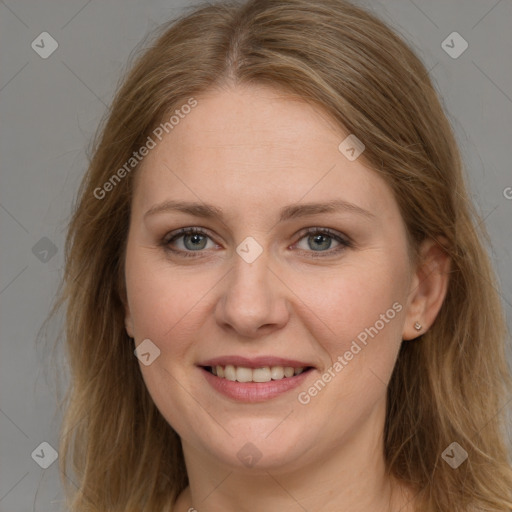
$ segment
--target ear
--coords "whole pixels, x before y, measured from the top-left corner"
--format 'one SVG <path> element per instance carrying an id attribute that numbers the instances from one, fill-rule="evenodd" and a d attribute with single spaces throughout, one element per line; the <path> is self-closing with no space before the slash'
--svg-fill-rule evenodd
<path id="1" fill-rule="evenodd" d="M 124 266 L 123 268 L 123 272 L 119 274 L 118 286 L 118 290 L 119 298 L 123 306 L 125 313 L 125 329 L 127 333 L 130 338 L 134 338 L 134 332 L 133 321 L 131 316 L 130 309 L 128 302 L 127 294 L 126 285 L 124 277 Z"/>
<path id="2" fill-rule="evenodd" d="M 130 309 L 126 295 L 123 295 L 122 300 L 123 305 L 125 313 L 125 329 L 127 333 L 130 338 L 134 338 L 134 329 L 133 320 L 131 314 Z"/>
<path id="3" fill-rule="evenodd" d="M 134 332 L 133 323 L 130 311 L 128 305 L 126 305 L 125 308 L 126 313 L 125 314 L 125 328 L 127 333 L 130 338 L 134 338 Z"/>
<path id="4" fill-rule="evenodd" d="M 428 239 L 421 243 L 418 261 L 411 284 L 404 328 L 402 335 L 403 340 L 412 340 L 425 333 L 433 323 L 444 301 L 448 287 L 451 259 L 443 247 L 444 239 L 436 240 Z M 421 325 L 421 329 L 415 329 L 416 321 Z"/>

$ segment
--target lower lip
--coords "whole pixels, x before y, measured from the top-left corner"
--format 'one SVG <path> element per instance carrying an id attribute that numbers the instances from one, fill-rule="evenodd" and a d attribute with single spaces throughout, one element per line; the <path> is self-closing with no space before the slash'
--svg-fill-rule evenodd
<path id="1" fill-rule="evenodd" d="M 227 397 L 238 401 L 247 403 L 262 402 L 276 397 L 299 386 L 308 376 L 311 370 L 305 371 L 298 375 L 277 380 L 261 383 L 250 382 L 246 383 L 235 381 L 231 381 L 227 379 L 218 377 L 214 375 L 204 368 L 200 368 L 207 382 L 217 391 Z"/>

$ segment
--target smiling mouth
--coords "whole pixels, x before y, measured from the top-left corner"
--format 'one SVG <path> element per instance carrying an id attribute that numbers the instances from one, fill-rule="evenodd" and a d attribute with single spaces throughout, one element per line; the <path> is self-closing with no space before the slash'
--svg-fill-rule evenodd
<path id="1" fill-rule="evenodd" d="M 257 383 L 264 383 L 274 381 L 284 380 L 312 370 L 314 368 L 308 366 L 304 367 L 276 366 L 268 366 L 257 368 L 250 368 L 241 366 L 227 365 L 223 366 L 218 365 L 214 366 L 208 366 L 202 367 L 207 371 L 212 374 L 221 379 L 237 382 L 248 383 L 252 382 Z"/>

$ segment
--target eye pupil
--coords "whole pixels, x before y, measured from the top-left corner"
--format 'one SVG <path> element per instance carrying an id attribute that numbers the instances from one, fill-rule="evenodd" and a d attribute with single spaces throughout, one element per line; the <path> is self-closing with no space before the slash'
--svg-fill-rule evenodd
<path id="1" fill-rule="evenodd" d="M 203 244 L 205 242 L 205 238 L 204 236 L 200 234 L 195 233 L 193 234 L 185 235 L 184 240 L 186 246 L 186 240 L 191 239 L 193 240 L 193 245 L 192 250 L 195 250 L 204 248 L 204 245 L 202 246 L 197 245 L 197 242 L 201 243 L 202 240 Z M 203 240 L 200 239 L 203 238 Z"/>
<path id="2" fill-rule="evenodd" d="M 321 234 L 317 234 L 310 237 L 311 238 L 313 238 L 315 244 L 320 242 L 321 244 L 322 240 L 327 240 L 327 245 L 324 244 L 320 249 L 328 249 L 330 246 L 332 241 L 330 236 L 325 235 Z M 315 249 L 312 247 L 313 250 L 317 250 Z"/>

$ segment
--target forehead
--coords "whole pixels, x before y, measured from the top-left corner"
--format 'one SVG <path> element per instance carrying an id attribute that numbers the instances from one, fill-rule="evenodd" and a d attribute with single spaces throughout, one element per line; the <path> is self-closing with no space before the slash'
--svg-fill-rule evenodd
<path id="1" fill-rule="evenodd" d="M 356 203 L 363 208 L 379 212 L 396 206 L 389 187 L 379 175 L 364 165 L 361 158 L 350 162 L 338 149 L 339 143 L 349 135 L 324 112 L 300 99 L 266 86 L 237 87 L 208 91 L 208 93 L 196 97 L 197 105 L 166 133 L 145 158 L 136 173 L 135 207 L 148 208 L 156 202 L 168 199 L 204 200 L 210 203 L 222 202 L 222 208 L 268 208 L 275 204 L 296 202 L 301 200 L 316 201 L 342 198 Z"/>

